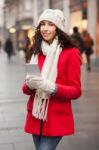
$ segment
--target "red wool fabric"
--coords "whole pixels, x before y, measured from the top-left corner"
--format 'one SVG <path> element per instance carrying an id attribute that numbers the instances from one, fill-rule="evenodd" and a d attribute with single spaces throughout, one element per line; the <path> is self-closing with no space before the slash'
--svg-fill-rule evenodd
<path id="1" fill-rule="evenodd" d="M 70 48 L 66 49 L 63 49 L 59 57 L 57 68 L 58 73 L 57 76 L 56 80 L 57 88 L 57 93 L 53 96 L 50 97 L 50 100 L 48 110 L 48 118 L 47 122 L 42 122 L 42 131 L 41 128 L 41 121 L 32 116 L 32 107 L 35 91 L 36 90 L 31 90 L 26 86 L 25 81 L 22 87 L 23 91 L 24 94 L 29 95 L 29 99 L 27 103 L 27 113 L 25 125 L 24 129 L 27 133 L 40 135 L 40 133 L 44 136 L 62 136 L 69 135 L 74 133 L 74 121 L 71 103 L 71 100 L 75 100 L 79 98 L 81 95 L 81 85 L 80 78 L 81 70 L 80 72 L 81 60 L 80 53 L 78 49 L 76 48 Z M 40 54 L 38 60 L 38 64 L 40 68 L 41 70 L 45 59 L 45 56 L 42 54 Z"/>

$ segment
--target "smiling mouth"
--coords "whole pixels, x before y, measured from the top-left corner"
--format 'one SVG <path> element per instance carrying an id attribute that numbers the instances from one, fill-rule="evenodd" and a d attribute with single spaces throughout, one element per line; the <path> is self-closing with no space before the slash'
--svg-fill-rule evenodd
<path id="1" fill-rule="evenodd" d="M 49 36 L 49 34 L 44 33 L 43 36 Z"/>

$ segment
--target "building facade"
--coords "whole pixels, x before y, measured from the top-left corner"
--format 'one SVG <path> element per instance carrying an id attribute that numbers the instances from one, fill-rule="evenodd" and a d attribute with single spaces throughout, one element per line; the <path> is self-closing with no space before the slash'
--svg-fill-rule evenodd
<path id="1" fill-rule="evenodd" d="M 5 18 L 5 25 L 9 32 L 11 32 L 11 34 L 13 34 L 12 32 L 14 32 L 18 34 L 23 31 L 25 31 L 29 32 L 30 29 L 30 35 L 34 34 L 33 33 L 33 30 L 35 27 L 37 23 L 38 18 L 44 9 L 49 8 L 57 9 L 61 9 L 64 13 L 66 19 L 65 24 L 65 28 L 66 32 L 70 34 L 72 33 L 72 29 L 74 26 L 78 26 L 81 32 L 86 29 L 89 31 L 94 40 L 94 45 L 95 53 L 98 57 L 99 53 L 99 10 L 99 0 L 56 0 L 14 0 L 5 0 L 4 14 Z"/>
<path id="2" fill-rule="evenodd" d="M 24 1 L 22 0 L 5 0 L 4 7 L 4 28 L 6 28 L 5 37 L 9 36 L 9 34 L 12 38 L 15 48 L 17 48 L 17 41 L 20 40 L 24 39 L 27 34 L 31 39 L 33 34 L 33 22 L 34 21 L 33 16 L 33 0 L 27 0 L 29 1 L 25 0 Z"/>

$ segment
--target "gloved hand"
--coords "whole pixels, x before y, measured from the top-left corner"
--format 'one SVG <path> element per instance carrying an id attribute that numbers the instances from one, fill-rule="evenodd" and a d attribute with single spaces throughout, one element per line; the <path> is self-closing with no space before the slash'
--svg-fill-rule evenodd
<path id="1" fill-rule="evenodd" d="M 27 75 L 26 78 L 26 82 L 27 86 L 31 89 L 38 89 L 38 86 L 42 80 L 42 78 L 40 77 L 38 77 L 34 75 Z"/>
<path id="2" fill-rule="evenodd" d="M 52 82 L 48 80 L 46 80 L 41 77 L 40 77 L 33 75 L 27 75 L 26 78 L 26 82 L 27 86 L 31 89 L 38 89 L 42 90 L 42 91 L 47 93 L 50 94 L 51 94 L 55 91 L 56 87 L 55 83 Z"/>

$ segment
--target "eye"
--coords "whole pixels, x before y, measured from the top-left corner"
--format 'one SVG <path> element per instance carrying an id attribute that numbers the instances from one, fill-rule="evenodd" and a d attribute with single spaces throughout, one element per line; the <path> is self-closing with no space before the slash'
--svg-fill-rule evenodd
<path id="1" fill-rule="evenodd" d="M 44 26 L 45 24 L 46 23 L 42 21 L 41 24 L 41 26 Z"/>
<path id="2" fill-rule="evenodd" d="M 51 22 L 47 23 L 51 26 L 56 26 Z"/>

